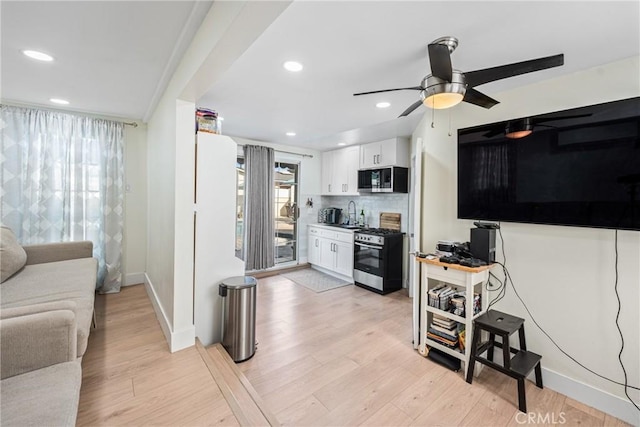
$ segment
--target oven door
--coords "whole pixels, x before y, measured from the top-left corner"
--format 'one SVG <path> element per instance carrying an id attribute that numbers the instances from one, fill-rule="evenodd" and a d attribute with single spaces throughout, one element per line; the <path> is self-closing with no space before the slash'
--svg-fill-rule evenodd
<path id="1" fill-rule="evenodd" d="M 384 255 L 385 251 L 383 246 L 376 245 L 359 242 L 354 242 L 354 270 L 357 270 L 368 273 L 375 276 L 382 277 L 384 276 Z"/>

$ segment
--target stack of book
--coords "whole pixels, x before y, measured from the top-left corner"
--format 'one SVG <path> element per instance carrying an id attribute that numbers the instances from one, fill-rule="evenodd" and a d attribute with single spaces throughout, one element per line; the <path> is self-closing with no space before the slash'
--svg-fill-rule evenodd
<path id="1" fill-rule="evenodd" d="M 428 305 L 445 311 L 449 311 L 450 300 L 453 295 L 455 291 L 451 287 L 443 285 L 433 288 L 428 291 Z"/>
<path id="2" fill-rule="evenodd" d="M 433 313 L 432 321 L 427 332 L 427 337 L 449 348 L 456 348 L 458 344 L 458 323 L 453 320 L 444 317 Z"/>

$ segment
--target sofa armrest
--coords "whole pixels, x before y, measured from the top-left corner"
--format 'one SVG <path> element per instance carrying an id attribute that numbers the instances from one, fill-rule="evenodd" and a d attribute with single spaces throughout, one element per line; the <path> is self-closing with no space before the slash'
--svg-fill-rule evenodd
<path id="1" fill-rule="evenodd" d="M 23 246 L 27 256 L 26 265 L 44 263 L 68 260 L 80 258 L 89 258 L 93 256 L 93 243 L 90 241 L 81 241 L 77 242 L 66 242 L 42 244 L 30 245 Z"/>
<path id="2" fill-rule="evenodd" d="M 3 379 L 59 363 L 76 360 L 77 356 L 77 336 L 75 314 L 69 310 L 56 310 L 0 319 L 0 379 Z"/>
<path id="3" fill-rule="evenodd" d="M 10 318 L 51 311 L 62 310 L 68 310 L 76 313 L 77 304 L 73 301 L 67 300 L 59 300 L 50 302 L 33 304 L 8 308 L 4 308 L 0 309 L 0 319 Z"/>

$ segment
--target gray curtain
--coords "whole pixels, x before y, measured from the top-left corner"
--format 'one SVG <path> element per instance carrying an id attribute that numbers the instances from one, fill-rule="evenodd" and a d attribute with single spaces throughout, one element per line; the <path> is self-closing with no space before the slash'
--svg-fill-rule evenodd
<path id="1" fill-rule="evenodd" d="M 250 271 L 266 269 L 275 265 L 275 227 L 274 204 L 274 150 L 268 147 L 248 145 L 244 147 L 245 157 L 245 198 L 246 202 L 245 213 L 245 268 Z"/>
<path id="2" fill-rule="evenodd" d="M 124 195 L 123 123 L 80 116 L 59 112 L 1 105 L 2 130 L 1 141 L 0 178 L 2 182 L 2 196 L 0 206 L 1 222 L 13 230 L 21 244 L 31 244 L 66 241 L 91 240 L 93 244 L 93 254 L 98 260 L 98 286 L 101 293 L 119 292 L 122 280 L 122 255 Z"/>

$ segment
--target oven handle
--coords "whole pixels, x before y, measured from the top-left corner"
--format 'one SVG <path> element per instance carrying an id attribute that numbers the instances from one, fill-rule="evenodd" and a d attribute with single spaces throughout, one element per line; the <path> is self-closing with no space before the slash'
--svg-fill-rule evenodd
<path id="1" fill-rule="evenodd" d="M 353 243 L 358 246 L 359 246 L 367 248 L 379 250 L 383 249 L 383 247 L 381 246 L 377 246 L 369 245 L 357 242 Z"/>

